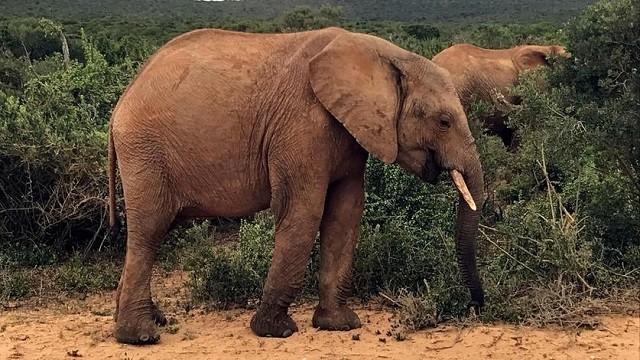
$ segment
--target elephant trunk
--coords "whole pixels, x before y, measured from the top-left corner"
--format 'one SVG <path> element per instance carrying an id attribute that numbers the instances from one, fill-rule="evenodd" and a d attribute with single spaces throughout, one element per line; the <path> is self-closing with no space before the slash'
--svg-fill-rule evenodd
<path id="1" fill-rule="evenodd" d="M 484 294 L 477 267 L 476 258 L 476 240 L 481 212 L 484 201 L 484 184 L 482 168 L 477 154 L 474 149 L 472 160 L 468 162 L 462 175 L 454 170 L 451 172 L 454 182 L 460 193 L 456 223 L 455 235 L 457 260 L 462 277 L 471 294 L 471 305 L 477 310 L 484 305 Z"/>

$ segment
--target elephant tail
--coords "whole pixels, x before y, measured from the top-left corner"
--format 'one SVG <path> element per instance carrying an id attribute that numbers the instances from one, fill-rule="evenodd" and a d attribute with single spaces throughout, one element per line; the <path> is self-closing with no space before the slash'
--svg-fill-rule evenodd
<path id="1" fill-rule="evenodd" d="M 108 184 L 109 197 L 108 201 L 110 233 L 113 240 L 116 238 L 119 232 L 119 225 L 116 213 L 116 169 L 117 165 L 116 163 L 117 159 L 114 145 L 111 122 L 109 125 L 108 134 Z"/>

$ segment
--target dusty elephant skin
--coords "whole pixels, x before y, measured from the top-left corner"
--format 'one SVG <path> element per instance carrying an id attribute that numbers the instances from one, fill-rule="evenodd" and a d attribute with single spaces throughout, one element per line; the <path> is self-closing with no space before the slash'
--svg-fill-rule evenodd
<path id="1" fill-rule="evenodd" d="M 552 56 L 569 57 L 569 53 L 561 46 L 553 45 L 547 46 L 525 45 L 507 49 L 494 50 L 481 48 L 470 44 L 456 44 L 444 50 L 432 58 L 433 62 L 447 70 L 460 96 L 461 101 L 466 107 L 475 98 L 492 103 L 499 102 L 505 102 L 509 104 L 517 103 L 517 99 L 509 95 L 508 89 L 517 84 L 519 73 L 540 66 L 549 66 L 548 58 Z M 499 136 L 506 146 L 511 146 L 514 137 L 513 130 L 506 126 L 504 117 L 500 113 L 483 119 L 484 124 L 492 134 Z"/>
<path id="2" fill-rule="evenodd" d="M 190 32 L 169 42 L 152 57 L 120 99 L 111 122 L 109 147 L 110 221 L 115 226 L 115 169 L 119 169 L 123 186 L 128 227 L 126 260 L 117 295 L 115 336 L 119 342 L 141 344 L 159 341 L 157 326 L 165 320 L 152 301 L 150 290 L 151 269 L 161 241 L 174 222 L 193 217 L 245 216 L 270 207 L 276 219 L 275 249 L 260 305 L 250 324 L 254 333 L 261 336 L 287 337 L 298 329 L 287 310 L 300 289 L 316 233 L 320 230 L 320 300 L 312 320 L 315 328 L 346 331 L 361 326 L 358 316 L 345 304 L 350 287 L 352 260 L 363 210 L 365 162 L 369 153 L 385 162 L 396 163 L 426 181 L 433 182 L 442 170 L 450 171 L 461 194 L 456 233 L 458 261 L 474 307 L 483 306 L 484 295 L 476 267 L 475 240 L 483 199 L 483 172 L 465 114 L 447 73 L 430 61 L 376 37 L 330 28 L 322 30 L 289 34 L 247 34 L 208 29 Z"/>

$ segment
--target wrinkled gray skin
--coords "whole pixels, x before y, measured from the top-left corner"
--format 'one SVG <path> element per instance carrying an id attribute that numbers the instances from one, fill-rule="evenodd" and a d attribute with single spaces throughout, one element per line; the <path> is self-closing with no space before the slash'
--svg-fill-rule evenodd
<path id="1" fill-rule="evenodd" d="M 250 34 L 213 30 L 192 31 L 171 41 L 156 53 L 121 97 L 111 121 L 109 159 L 111 224 L 115 225 L 115 169 L 121 170 L 127 218 L 127 254 L 117 296 L 115 337 L 119 342 L 141 344 L 159 341 L 156 325 L 167 321 L 151 300 L 150 287 L 152 268 L 161 240 L 176 221 L 192 218 L 250 215 L 262 209 L 271 208 L 276 224 L 274 257 L 264 286 L 261 304 L 251 322 L 251 329 L 259 336 L 287 337 L 298 329 L 287 308 L 299 292 L 316 234 L 320 231 L 320 300 L 312 324 L 320 329 L 347 330 L 361 326 L 357 315 L 347 307 L 353 254 L 356 245 L 363 208 L 365 164 L 369 153 L 388 163 L 396 163 L 426 181 L 434 182 L 442 169 L 460 173 L 479 209 L 483 202 L 483 173 L 467 120 L 448 75 L 430 61 L 375 37 L 332 28 L 295 34 Z M 466 202 L 460 200 L 456 230 L 458 262 L 474 306 L 483 305 L 483 293 L 476 266 L 476 235 L 480 211 L 473 211 Z"/>

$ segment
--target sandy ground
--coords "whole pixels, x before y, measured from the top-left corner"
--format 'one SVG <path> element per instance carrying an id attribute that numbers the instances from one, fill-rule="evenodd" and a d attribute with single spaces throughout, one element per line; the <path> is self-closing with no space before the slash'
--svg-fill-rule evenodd
<path id="1" fill-rule="evenodd" d="M 87 359 L 280 359 L 543 359 L 617 359 L 640 360 L 640 320 L 637 315 L 623 315 L 602 317 L 600 326 L 595 330 L 540 329 L 507 325 L 471 325 L 463 328 L 448 326 L 408 334 L 406 339 L 399 341 L 390 331 L 394 331 L 393 314 L 382 308 L 361 308 L 357 310 L 364 324 L 363 328 L 349 332 L 331 332 L 317 331 L 310 326 L 313 309 L 312 304 L 293 307 L 292 314 L 301 330 L 288 339 L 258 338 L 252 334 L 248 326 L 252 312 L 245 310 L 214 311 L 206 313 L 200 310 L 186 311 L 184 288 L 170 284 L 181 284 L 184 274 L 178 277 L 155 286 L 161 305 L 176 322 L 165 329 L 159 344 L 143 347 L 117 344 L 111 334 L 113 324 L 111 314 L 113 294 L 96 295 L 86 299 L 49 303 L 42 309 L 32 303 L 0 312 L 0 359 L 68 359 L 81 357 Z"/>

